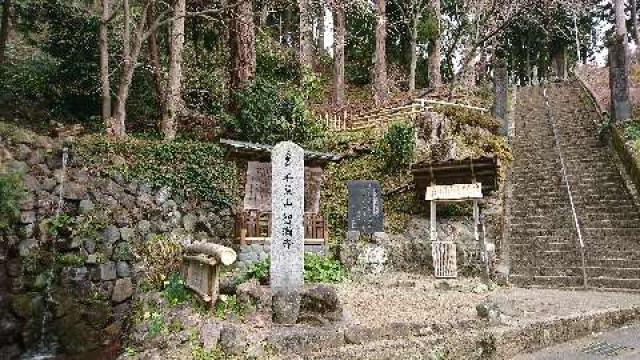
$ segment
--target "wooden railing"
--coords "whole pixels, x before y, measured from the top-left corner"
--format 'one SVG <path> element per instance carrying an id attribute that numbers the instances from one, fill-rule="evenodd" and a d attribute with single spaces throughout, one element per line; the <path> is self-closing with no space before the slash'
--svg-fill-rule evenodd
<path id="1" fill-rule="evenodd" d="M 448 106 L 468 109 L 481 112 L 490 112 L 485 108 L 463 104 L 427 99 L 416 99 L 408 105 L 377 109 L 365 112 L 361 112 L 353 113 L 346 109 L 342 109 L 331 112 L 326 112 L 321 116 L 328 129 L 332 131 L 344 131 L 368 129 L 372 129 L 384 130 L 391 121 L 402 118 L 408 118 L 412 120 L 420 113 L 431 109 L 435 106 Z"/>
<path id="2" fill-rule="evenodd" d="M 364 112 L 353 113 L 345 109 L 332 112 L 327 112 L 321 117 L 328 129 L 332 131 L 344 131 L 368 129 L 383 129 L 393 120 L 401 118 L 412 118 L 421 112 L 429 108 L 421 103 L 414 102 L 408 105 L 386 108 L 382 108 Z"/>
<path id="3" fill-rule="evenodd" d="M 262 243 L 271 241 L 272 231 L 271 212 L 244 211 L 236 216 L 235 232 L 237 241 L 242 245 L 249 245 L 255 243 Z M 304 218 L 305 244 L 310 245 L 324 245 L 328 240 L 328 227 L 326 222 L 322 215 L 317 213 L 305 213 Z"/>

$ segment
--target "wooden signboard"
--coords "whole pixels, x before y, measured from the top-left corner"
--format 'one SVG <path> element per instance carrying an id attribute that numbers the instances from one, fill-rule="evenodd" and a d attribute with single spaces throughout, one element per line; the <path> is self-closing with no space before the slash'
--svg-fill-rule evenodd
<path id="1" fill-rule="evenodd" d="M 247 169 L 247 176 L 245 186 L 245 191 L 243 208 L 246 210 L 256 210 L 260 212 L 267 212 L 271 210 L 271 164 L 266 162 L 249 161 Z"/>
<path id="2" fill-rule="evenodd" d="M 427 187 L 425 199 L 429 201 L 435 200 L 454 201 L 460 201 L 474 199 L 480 199 L 483 197 L 482 192 L 482 187 L 481 183 L 474 183 L 472 184 L 439 185 L 435 185 Z"/>
<path id="3" fill-rule="evenodd" d="M 216 261 L 201 255 L 197 256 L 191 255 L 183 256 L 183 264 L 182 268 L 183 274 L 186 278 L 185 285 L 189 288 L 197 293 L 206 303 L 214 303 L 217 298 L 219 282 L 218 277 L 218 265 Z"/>
<path id="4" fill-rule="evenodd" d="M 438 241 L 437 236 L 436 205 L 437 201 L 462 201 L 473 200 L 474 234 L 476 241 L 479 241 L 479 234 L 478 230 L 480 209 L 479 211 L 478 200 L 483 198 L 482 192 L 481 183 L 472 183 L 470 184 L 438 185 L 431 185 L 426 189 L 425 199 L 431 202 L 430 235 L 430 239 L 432 243 L 432 251 L 435 273 L 436 278 L 457 278 L 456 245 L 453 241 L 448 240 L 444 241 Z M 484 258 L 486 259 L 486 250 L 484 240 L 480 243 Z M 485 267 L 489 268 L 486 262 Z"/>
<path id="5" fill-rule="evenodd" d="M 248 161 L 243 210 L 256 210 L 260 212 L 271 212 L 271 163 L 266 162 Z M 322 181 L 323 170 L 319 167 L 305 167 L 305 200 L 304 211 L 310 213 L 320 213 L 320 193 Z"/>

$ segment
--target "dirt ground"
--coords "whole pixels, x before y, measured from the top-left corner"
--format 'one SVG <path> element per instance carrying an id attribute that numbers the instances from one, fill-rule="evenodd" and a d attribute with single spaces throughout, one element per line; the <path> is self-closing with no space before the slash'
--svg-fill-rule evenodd
<path id="1" fill-rule="evenodd" d="M 533 289 L 485 286 L 480 278 L 463 278 L 452 280 L 438 280 L 430 276 L 402 273 L 389 273 L 376 278 L 337 285 L 340 298 L 351 322 L 369 326 L 375 326 L 398 322 L 406 323 L 459 321 L 478 319 L 475 308 L 477 304 L 487 300 L 497 304 L 504 316 L 501 320 L 504 325 L 516 326 L 530 322 L 633 306 L 640 303 L 640 293 L 544 289 Z"/>

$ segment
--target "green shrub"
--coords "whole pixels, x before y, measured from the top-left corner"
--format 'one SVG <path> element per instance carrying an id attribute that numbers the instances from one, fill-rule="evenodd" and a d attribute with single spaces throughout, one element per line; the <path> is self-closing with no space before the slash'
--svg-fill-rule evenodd
<path id="1" fill-rule="evenodd" d="M 414 159 L 415 143 L 415 129 L 409 124 L 402 121 L 396 121 L 391 124 L 383 137 L 379 141 L 376 147 L 376 155 L 383 163 L 386 170 L 401 170 L 410 166 Z"/>
<path id="2" fill-rule="evenodd" d="M 634 122 L 627 122 L 624 126 L 624 134 L 626 138 L 630 140 L 635 140 L 633 141 L 640 139 L 640 122 L 632 121 Z"/>
<path id="3" fill-rule="evenodd" d="M 156 311 L 144 314 L 145 318 L 148 322 L 148 334 L 149 338 L 153 338 L 162 333 L 166 331 L 167 325 L 164 316 L 160 313 Z"/>
<path id="4" fill-rule="evenodd" d="M 307 106 L 308 94 L 294 89 L 290 90 L 282 89 L 282 84 L 262 79 L 258 79 L 236 94 L 236 104 L 240 110 L 238 117 L 229 117 L 226 124 L 227 130 L 235 139 L 251 142 L 267 144 L 273 144 L 283 141 L 292 141 L 302 145 L 315 147 L 317 142 L 323 138 L 324 130 L 322 126 L 312 115 Z"/>
<path id="5" fill-rule="evenodd" d="M 60 215 L 55 217 L 50 220 L 47 224 L 47 232 L 53 237 L 58 237 L 67 234 L 71 234 L 71 225 L 72 219 L 69 215 L 65 214 Z"/>
<path id="6" fill-rule="evenodd" d="M 311 253 L 306 253 L 304 260 L 304 276 L 305 282 L 312 283 L 338 283 L 344 281 L 346 276 L 345 271 L 341 264 L 337 261 Z"/>
<path id="7" fill-rule="evenodd" d="M 57 255 L 56 260 L 59 265 L 66 266 L 79 266 L 84 265 L 85 261 L 85 258 L 79 255 L 73 254 L 63 254 L 58 256 Z"/>
<path id="8" fill-rule="evenodd" d="M 256 73 L 262 77 L 273 81 L 288 82 L 295 82 L 299 80 L 301 75 L 297 52 L 289 47 L 281 46 L 278 42 L 273 39 L 277 38 L 266 32 L 259 32 L 256 37 Z"/>
<path id="9" fill-rule="evenodd" d="M 234 163 L 224 159 L 224 151 L 216 144 L 192 141 L 176 141 L 168 143 L 159 141 L 134 139 L 121 140 L 113 139 L 103 136 L 89 136 L 81 139 L 74 145 L 75 154 L 87 164 L 107 173 L 119 172 L 124 174 L 128 177 L 144 180 L 157 187 L 167 186 L 173 189 L 182 189 L 189 195 L 213 202 L 222 206 L 229 206 L 234 203 L 237 191 L 236 167 Z M 111 162 L 115 158 L 121 158 L 121 162 Z"/>
<path id="10" fill-rule="evenodd" d="M 436 106 L 435 111 L 442 114 L 453 121 L 454 126 L 453 131 L 456 132 L 460 132 L 461 127 L 464 125 L 475 127 L 480 127 L 488 130 L 497 135 L 501 127 L 500 123 L 488 113 L 483 113 L 476 110 L 447 106 Z"/>
<path id="11" fill-rule="evenodd" d="M 215 315 L 217 318 L 224 319 L 229 315 L 233 315 L 241 317 L 244 315 L 244 310 L 241 305 L 237 301 L 236 295 L 230 296 L 224 295 L 220 295 L 218 300 L 215 305 Z"/>
<path id="12" fill-rule="evenodd" d="M 314 283 L 323 282 L 336 283 L 341 282 L 345 279 L 346 274 L 342 266 L 338 261 L 311 253 L 305 253 L 304 258 L 304 276 L 305 282 Z M 256 279 L 263 284 L 269 279 L 270 259 L 268 259 L 253 263 L 245 273 L 238 278 L 237 282 L 244 282 L 250 279 Z"/>
<path id="13" fill-rule="evenodd" d="M 13 225 L 19 218 L 20 214 L 19 208 L 21 199 L 25 196 L 25 191 L 21 174 L 13 172 L 11 173 L 0 173 L 0 231 L 7 229 Z"/>
<path id="14" fill-rule="evenodd" d="M 189 292 L 185 286 L 184 279 L 180 274 L 174 272 L 169 275 L 168 279 L 164 281 L 164 286 L 163 295 L 170 304 L 175 305 L 183 303 L 189 299 Z"/>
<path id="15" fill-rule="evenodd" d="M 244 274 L 241 275 L 237 282 L 241 283 L 246 281 L 250 279 L 257 279 L 261 283 L 265 283 L 269 281 L 270 257 L 265 259 L 251 264 Z"/>
<path id="16" fill-rule="evenodd" d="M 178 273 L 182 258 L 182 246 L 179 242 L 161 235 L 156 235 L 138 246 L 135 250 L 135 256 L 141 263 L 144 270 L 144 278 L 141 280 L 148 282 L 150 286 L 154 286 L 159 288 L 172 273 Z"/>

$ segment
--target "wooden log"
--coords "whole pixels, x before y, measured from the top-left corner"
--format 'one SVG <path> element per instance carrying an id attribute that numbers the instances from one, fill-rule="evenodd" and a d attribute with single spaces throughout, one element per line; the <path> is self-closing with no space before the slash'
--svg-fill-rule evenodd
<path id="1" fill-rule="evenodd" d="M 199 253 L 215 257 L 219 262 L 225 265 L 229 265 L 235 262 L 237 257 L 236 253 L 233 249 L 217 244 L 202 242 L 187 245 L 186 250 L 189 253 Z"/>

